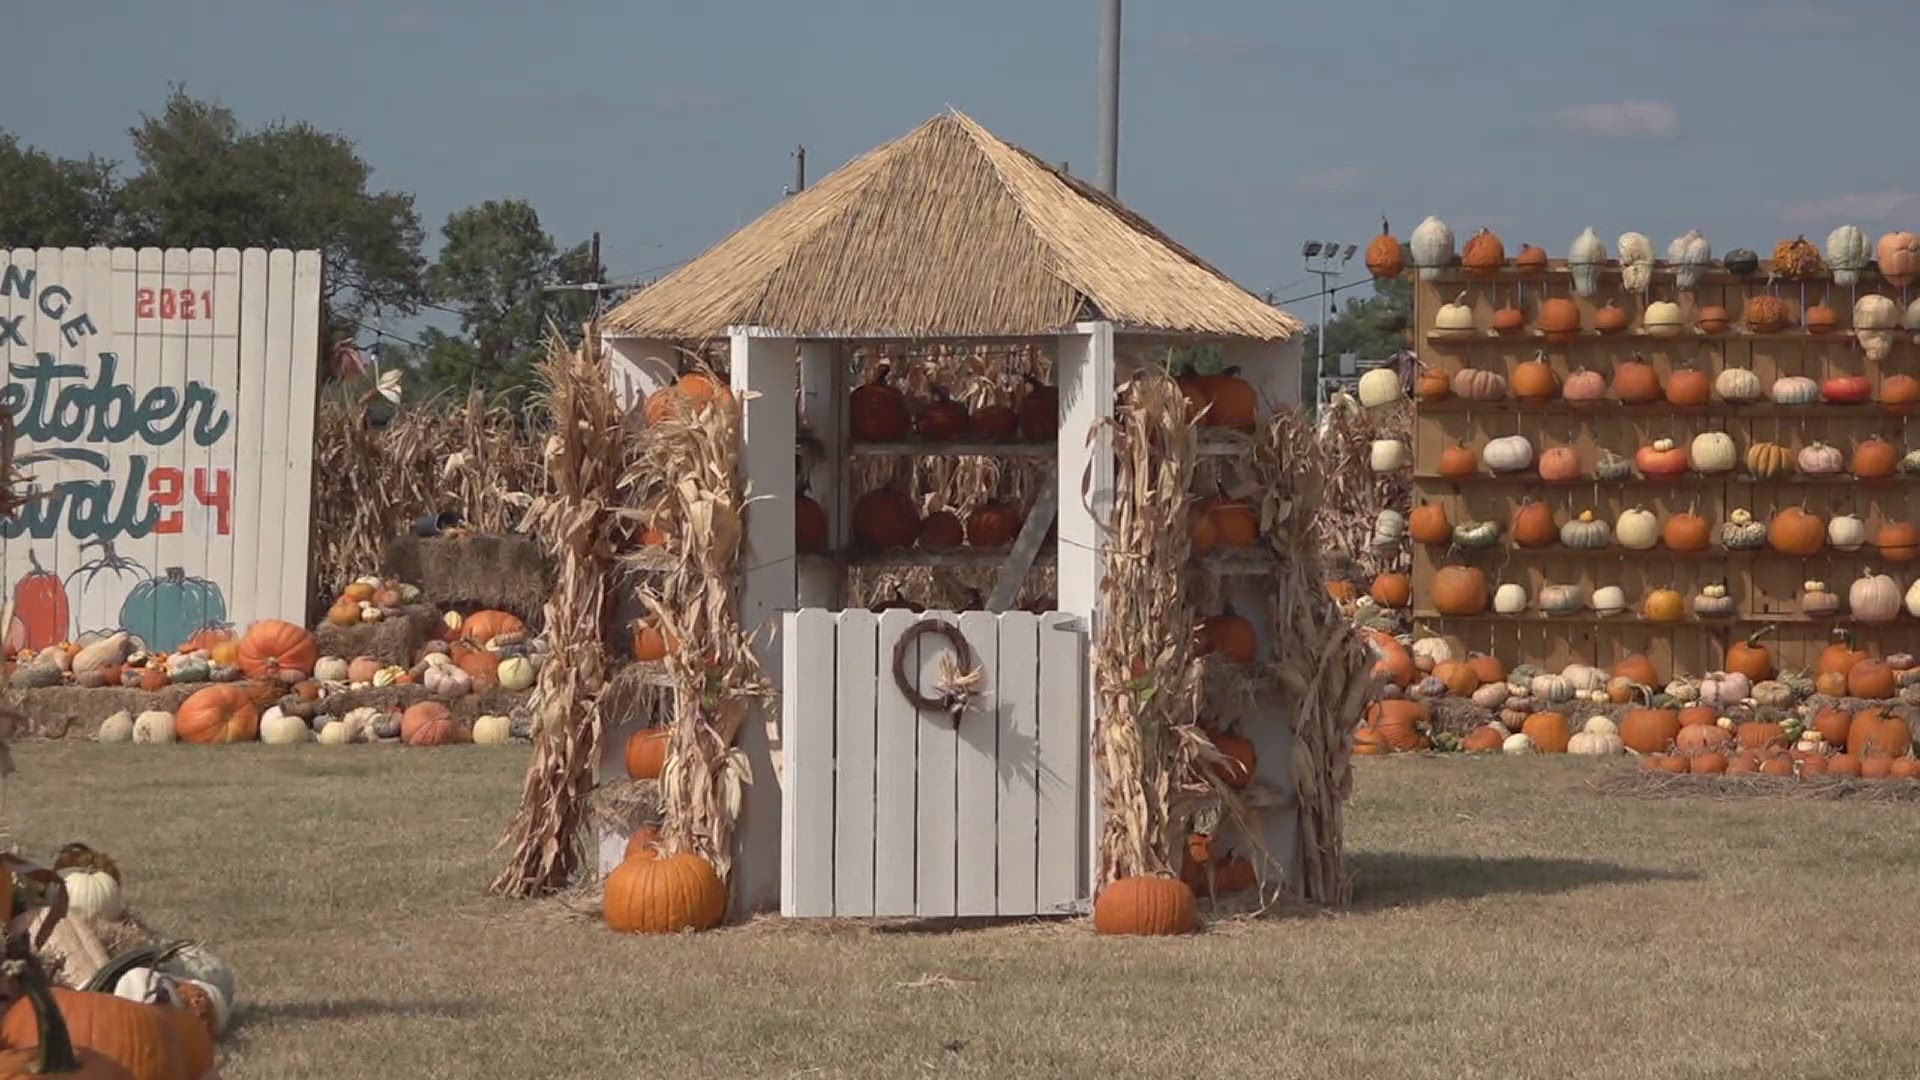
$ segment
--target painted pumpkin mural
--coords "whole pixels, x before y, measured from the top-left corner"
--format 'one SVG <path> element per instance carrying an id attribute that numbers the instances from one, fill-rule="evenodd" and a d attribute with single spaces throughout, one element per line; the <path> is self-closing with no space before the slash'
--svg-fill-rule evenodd
<path id="1" fill-rule="evenodd" d="M 34 551 L 29 550 L 30 571 L 16 582 L 13 594 L 13 616 L 8 628 L 7 645 L 9 652 L 16 652 L 22 648 L 38 650 L 57 644 L 66 639 L 69 630 L 70 614 L 67 591 L 59 576 L 43 569 Z"/>
<path id="2" fill-rule="evenodd" d="M 226 627 L 228 623 L 224 598 L 218 583 L 186 575 L 182 567 L 168 567 L 164 575 L 143 581 L 129 593 L 120 610 L 120 627 L 139 639 L 150 649 L 170 649 L 169 643 L 185 642 L 200 630 Z"/>
<path id="3" fill-rule="evenodd" d="M 72 572 L 66 579 L 67 591 L 74 616 L 74 632 L 70 639 L 77 643 L 86 643 L 119 631 L 125 603 L 129 595 L 153 575 L 136 561 L 117 554 L 111 541 L 87 541 L 82 544 L 82 551 L 91 546 L 101 549 L 101 554 Z M 102 622 L 112 620 L 114 625 L 83 625 L 89 622 Z"/>

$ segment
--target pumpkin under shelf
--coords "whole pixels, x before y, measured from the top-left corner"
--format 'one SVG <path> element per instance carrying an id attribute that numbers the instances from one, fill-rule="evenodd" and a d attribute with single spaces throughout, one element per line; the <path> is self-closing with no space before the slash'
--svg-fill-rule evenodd
<path id="1" fill-rule="evenodd" d="M 846 553 L 840 558 L 847 566 L 874 569 L 905 569 L 923 567 L 980 568 L 996 567 L 1004 563 L 1011 551 L 1011 547 L 981 549 L 968 548 L 946 551 L 926 551 L 914 549 L 901 549 L 882 552 Z M 1056 560 L 1057 553 L 1045 544 L 1033 561 L 1036 566 L 1049 565 Z"/>

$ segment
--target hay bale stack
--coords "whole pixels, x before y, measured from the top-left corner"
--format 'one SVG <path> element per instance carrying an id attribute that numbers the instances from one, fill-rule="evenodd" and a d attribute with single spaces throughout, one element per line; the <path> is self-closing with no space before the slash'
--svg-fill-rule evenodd
<path id="1" fill-rule="evenodd" d="M 17 734 L 58 738 L 93 738 L 104 719 L 123 710 L 135 715 L 147 710 L 176 711 L 184 699 L 207 684 L 172 684 L 158 691 L 111 687 L 88 688 L 66 685 L 41 688 L 11 688 L 0 696 L 0 703 L 17 710 L 27 718 L 27 728 Z"/>
<path id="2" fill-rule="evenodd" d="M 529 691 L 512 692 L 495 688 L 482 693 L 465 695 L 456 699 L 436 698 L 420 686 L 373 687 L 346 690 L 327 695 L 316 707 L 321 712 L 341 716 L 352 709 L 365 706 L 389 710 L 402 710 L 419 701 L 436 700 L 445 705 L 457 720 L 470 721 L 482 715 L 506 715 L 526 706 L 531 696 Z"/>
<path id="3" fill-rule="evenodd" d="M 389 664 L 407 666 L 412 664 L 418 651 L 441 627 L 439 611 L 430 605 L 415 605 L 402 609 L 402 615 L 377 622 L 340 626 L 322 622 L 314 631 L 321 655 L 345 657 L 371 656 Z"/>
<path id="4" fill-rule="evenodd" d="M 510 611 L 536 630 L 554 583 L 553 569 L 538 543 L 527 536 L 482 534 L 465 536 L 421 538 L 408 535 L 388 543 L 382 562 L 384 574 L 418 586 L 424 595 L 443 607 L 466 611 L 488 608 Z"/>

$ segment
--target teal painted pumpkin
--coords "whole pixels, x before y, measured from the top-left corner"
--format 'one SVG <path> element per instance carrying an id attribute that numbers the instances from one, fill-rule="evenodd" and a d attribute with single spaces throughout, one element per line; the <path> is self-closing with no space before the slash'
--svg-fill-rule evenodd
<path id="1" fill-rule="evenodd" d="M 200 630 L 227 625 L 227 612 L 220 587 L 214 582 L 187 576 L 181 567 L 169 567 L 163 577 L 150 578 L 134 588 L 121 607 L 121 628 L 140 639 L 149 650 L 172 650 Z"/>

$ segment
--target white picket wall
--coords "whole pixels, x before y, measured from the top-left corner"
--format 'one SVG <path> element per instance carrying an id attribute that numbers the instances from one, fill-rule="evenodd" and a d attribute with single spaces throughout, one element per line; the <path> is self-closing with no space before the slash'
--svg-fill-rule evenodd
<path id="1" fill-rule="evenodd" d="M 0 565 L 6 572 L 6 642 L 12 648 L 129 629 L 168 649 L 198 626 L 275 617 L 304 621 L 321 287 L 320 253 L 258 250 L 69 248 L 0 250 L 0 355 L 6 362 L 0 402 L 21 429 L 15 464 L 36 490 L 54 492 L 0 528 Z"/>
<path id="2" fill-rule="evenodd" d="M 1082 621 L 1066 614 L 804 610 L 784 614 L 783 719 L 782 912 L 790 916 L 1019 916 L 1080 911 L 1088 897 L 1085 817 L 1087 805 L 1086 641 Z M 892 677 L 893 650 L 906 630 L 925 617 L 958 625 L 985 676 L 983 692 L 956 728 L 947 714 L 919 713 L 901 694 Z M 918 672 L 919 692 L 934 697 L 943 655 L 951 651 L 943 637 L 922 635 L 903 660 L 904 669 Z"/>

